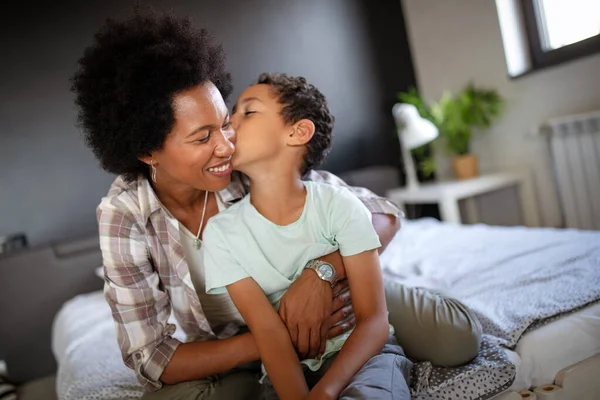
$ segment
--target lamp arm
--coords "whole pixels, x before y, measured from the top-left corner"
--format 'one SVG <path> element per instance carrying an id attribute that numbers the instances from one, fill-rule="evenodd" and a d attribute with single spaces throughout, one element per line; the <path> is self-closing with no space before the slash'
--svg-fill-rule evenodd
<path id="1" fill-rule="evenodd" d="M 413 158 L 411 152 L 404 143 L 402 139 L 402 134 L 403 133 L 399 132 L 400 144 L 402 150 L 402 154 L 406 177 L 406 185 L 407 189 L 412 190 L 419 188 L 419 182 L 417 178 L 416 171 Z"/>

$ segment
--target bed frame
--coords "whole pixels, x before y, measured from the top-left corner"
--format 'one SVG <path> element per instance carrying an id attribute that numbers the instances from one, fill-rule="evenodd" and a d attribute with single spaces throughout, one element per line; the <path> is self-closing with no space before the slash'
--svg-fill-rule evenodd
<path id="1" fill-rule="evenodd" d="M 68 300 L 76 295 L 102 289 L 104 283 L 93 271 L 103 263 L 97 236 L 83 239 L 0 254 L 0 360 L 5 360 L 9 378 L 17 383 L 23 383 L 55 373 L 56 365 L 51 349 L 51 333 L 53 320 L 60 307 Z"/>

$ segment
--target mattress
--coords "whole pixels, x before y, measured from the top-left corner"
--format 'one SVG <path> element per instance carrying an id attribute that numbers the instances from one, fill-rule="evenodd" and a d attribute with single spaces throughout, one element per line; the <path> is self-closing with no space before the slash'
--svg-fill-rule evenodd
<path id="1" fill-rule="evenodd" d="M 596 303 L 583 309 L 548 323 L 525 334 L 518 343 L 514 351 L 506 350 L 510 359 L 517 367 L 517 374 L 511 390 L 518 391 L 553 383 L 556 375 L 560 370 L 600 353 L 600 303 Z"/>

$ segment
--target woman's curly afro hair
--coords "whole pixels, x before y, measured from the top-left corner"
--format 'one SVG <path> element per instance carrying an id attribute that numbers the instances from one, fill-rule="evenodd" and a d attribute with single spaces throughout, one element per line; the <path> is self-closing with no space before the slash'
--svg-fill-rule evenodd
<path id="1" fill-rule="evenodd" d="M 86 141 L 106 171 L 121 175 L 128 181 L 134 181 L 140 174 L 147 173 L 147 165 L 137 159 L 162 148 L 166 138 L 174 125 L 173 98 L 177 93 L 207 81 L 212 82 L 220 91 L 225 100 L 232 92 L 230 73 L 225 72 L 225 55 L 221 46 L 214 43 L 207 30 L 194 28 L 189 19 L 182 19 L 146 8 L 135 7 L 131 17 L 123 21 L 108 20 L 95 36 L 93 44 L 87 48 L 79 63 L 79 68 L 72 78 L 72 89 L 76 95 L 75 102 L 79 108 L 78 120 L 85 134 Z"/>

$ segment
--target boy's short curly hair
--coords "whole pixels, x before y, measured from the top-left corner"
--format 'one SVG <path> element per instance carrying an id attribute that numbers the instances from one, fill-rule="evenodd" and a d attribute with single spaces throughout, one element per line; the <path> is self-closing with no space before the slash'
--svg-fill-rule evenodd
<path id="1" fill-rule="evenodd" d="M 257 84 L 265 84 L 271 86 L 279 101 L 283 106 L 281 113 L 286 123 L 293 124 L 302 119 L 309 119 L 315 124 L 315 131 L 313 137 L 306 145 L 307 150 L 304 159 L 304 163 L 300 171 L 303 176 L 311 170 L 320 166 L 329 152 L 332 140 L 332 132 L 335 120 L 329 109 L 325 96 L 314 86 L 308 83 L 304 77 L 293 77 L 286 74 L 275 74 L 263 73 L 258 77 Z"/>
<path id="2" fill-rule="evenodd" d="M 78 120 L 84 131 L 86 141 L 106 171 L 122 175 L 128 181 L 132 181 L 148 170 L 147 165 L 137 159 L 162 148 L 166 138 L 174 125 L 173 97 L 177 93 L 208 81 L 212 82 L 219 90 L 225 100 L 231 94 L 232 88 L 230 74 L 225 71 L 225 55 L 221 46 L 214 43 L 207 30 L 195 28 L 189 19 L 179 19 L 172 15 L 137 6 L 130 17 L 123 21 L 108 20 L 95 36 L 93 44 L 87 48 L 79 63 L 79 68 L 71 79 L 72 89 L 76 95 L 75 102 L 79 108 Z"/>

